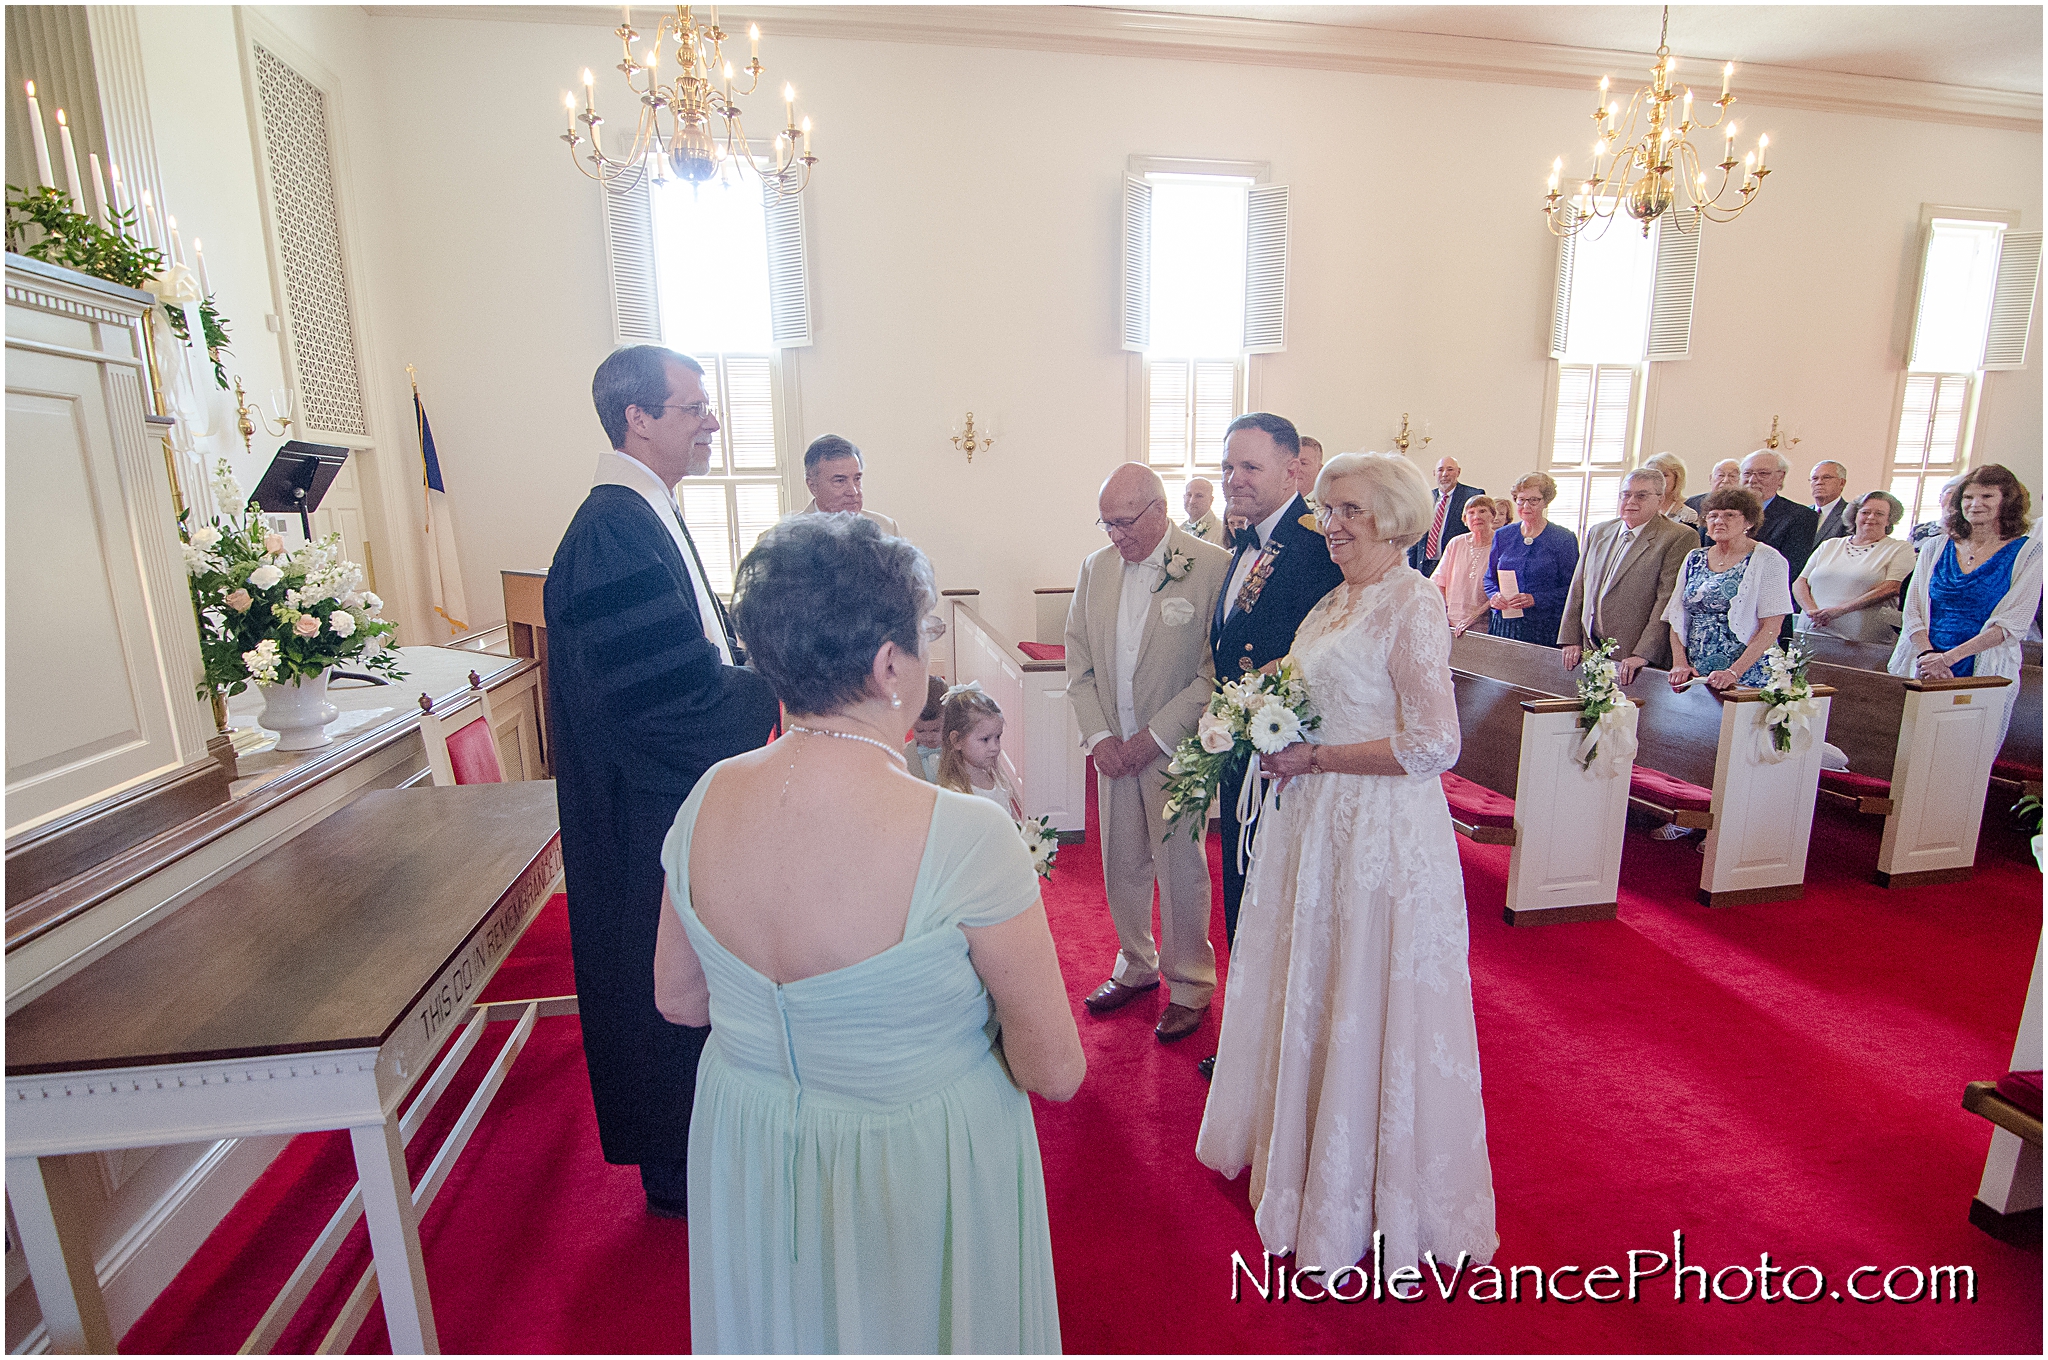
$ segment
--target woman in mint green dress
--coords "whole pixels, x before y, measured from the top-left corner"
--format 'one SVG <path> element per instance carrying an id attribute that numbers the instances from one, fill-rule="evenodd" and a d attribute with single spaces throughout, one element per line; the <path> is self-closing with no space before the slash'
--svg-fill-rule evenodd
<path id="1" fill-rule="evenodd" d="M 1055 1352 L 1061 1347 L 1041 1162 L 1027 1090 L 1065 1101 L 1078 1087 L 1085 1065 L 1029 856 L 1015 827 L 993 804 L 926 784 L 903 763 L 904 733 L 927 691 L 926 648 L 942 627 L 929 566 L 917 549 L 857 516 L 796 516 L 769 530 L 739 568 L 732 615 L 754 666 L 772 683 L 788 715 L 779 741 L 711 768 L 682 807 L 663 849 L 667 888 L 655 963 L 657 1005 L 672 1022 L 713 1026 L 699 1070 L 688 1163 L 692 1345 L 697 1352 Z"/>

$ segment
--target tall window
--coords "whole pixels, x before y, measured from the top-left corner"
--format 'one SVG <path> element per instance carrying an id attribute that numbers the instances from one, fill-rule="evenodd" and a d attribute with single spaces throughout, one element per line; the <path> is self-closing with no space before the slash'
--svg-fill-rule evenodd
<path id="1" fill-rule="evenodd" d="M 1941 485 L 1968 467 L 1983 371 L 2023 365 L 2039 266 L 2040 235 L 2011 233 L 2003 221 L 1932 215 L 1924 235 L 1920 289 L 1907 370 L 1902 381 L 1896 432 L 1886 475 L 1888 487 L 1907 507 L 1909 524 L 1938 518 Z"/>
<path id="2" fill-rule="evenodd" d="M 1127 181 L 1124 316 L 1125 348 L 1140 352 L 1141 454 L 1166 483 L 1172 513 L 1178 515 L 1185 485 L 1196 476 L 1219 478 L 1225 430 L 1246 408 L 1249 354 L 1280 349 L 1284 336 L 1286 187 L 1257 184 L 1249 166 L 1246 173 L 1156 169 Z"/>
<path id="3" fill-rule="evenodd" d="M 714 591 L 730 595 L 737 563 L 782 512 L 782 485 L 776 440 L 767 225 L 760 188 L 749 181 L 695 186 L 665 178 L 650 187 L 657 302 L 662 342 L 695 358 L 704 366 L 706 395 L 717 403 L 721 425 L 707 476 L 684 479 L 677 497 Z"/>

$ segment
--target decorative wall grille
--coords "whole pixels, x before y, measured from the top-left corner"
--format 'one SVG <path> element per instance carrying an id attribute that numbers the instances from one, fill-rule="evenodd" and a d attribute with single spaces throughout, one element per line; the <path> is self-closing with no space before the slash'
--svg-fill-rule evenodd
<path id="1" fill-rule="evenodd" d="M 312 430 L 368 436 L 341 244 L 341 234 L 330 155 L 326 102 L 324 92 L 260 44 L 253 44 L 276 230 L 285 283 L 298 391 L 305 420 Z"/>

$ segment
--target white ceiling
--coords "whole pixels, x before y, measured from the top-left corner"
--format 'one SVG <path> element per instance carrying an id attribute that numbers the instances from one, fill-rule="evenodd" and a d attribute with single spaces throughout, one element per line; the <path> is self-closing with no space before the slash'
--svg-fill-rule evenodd
<path id="1" fill-rule="evenodd" d="M 1670 43 L 1676 57 L 1770 65 L 2040 95 L 2043 89 L 2043 10 L 2036 4 L 2005 5 L 1901 5 L 1673 6 Z M 1136 3 L 1113 8 L 1418 34 L 1493 39 L 1576 48 L 1653 52 L 1657 45 L 1662 9 L 1654 6 L 1582 5 L 1183 5 Z"/>

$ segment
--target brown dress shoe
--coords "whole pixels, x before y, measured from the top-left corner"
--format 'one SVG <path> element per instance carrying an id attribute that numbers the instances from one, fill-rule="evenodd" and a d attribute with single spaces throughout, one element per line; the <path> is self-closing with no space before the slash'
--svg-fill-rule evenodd
<path id="1" fill-rule="evenodd" d="M 1157 978 L 1143 987 L 1130 987 L 1112 978 L 1084 999 L 1084 1005 L 1093 1013 L 1107 1013 L 1123 1006 L 1144 992 L 1156 990 L 1159 984 Z"/>
<path id="2" fill-rule="evenodd" d="M 1155 1035 L 1160 1042 L 1169 1043 L 1186 1037 L 1199 1027 L 1207 1008 L 1194 1008 L 1170 1002 L 1165 1008 L 1155 1028 Z"/>

